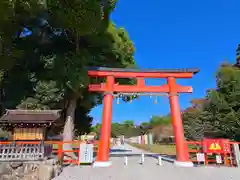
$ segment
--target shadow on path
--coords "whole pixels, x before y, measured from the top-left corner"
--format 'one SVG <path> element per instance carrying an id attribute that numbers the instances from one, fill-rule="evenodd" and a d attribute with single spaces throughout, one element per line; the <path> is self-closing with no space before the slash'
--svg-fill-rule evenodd
<path id="1" fill-rule="evenodd" d="M 121 152 L 132 152 L 132 150 L 120 149 L 110 149 L 110 153 Z"/>

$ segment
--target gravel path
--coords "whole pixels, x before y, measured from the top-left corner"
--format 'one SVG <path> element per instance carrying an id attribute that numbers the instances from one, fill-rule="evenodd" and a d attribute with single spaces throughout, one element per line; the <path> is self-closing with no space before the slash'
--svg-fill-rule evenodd
<path id="1" fill-rule="evenodd" d="M 184 168 L 176 167 L 170 163 L 164 162 L 163 166 L 158 166 L 155 158 L 146 157 L 144 165 L 140 165 L 140 157 L 133 156 L 128 158 L 128 164 L 126 167 L 124 164 L 124 157 L 112 157 L 111 160 L 113 163 L 112 167 L 106 168 L 94 168 L 87 166 L 70 166 L 65 168 L 60 176 L 55 178 L 54 180 L 155 180 L 160 179 L 173 180 L 177 180 L 181 177 L 181 180 L 210 180 L 208 179 L 217 180 L 240 180 L 240 170 L 237 168 L 228 168 L 222 167 L 220 168 L 206 167 Z M 137 149 L 130 146 L 126 145 L 124 149 L 128 148 L 134 154 L 143 152 L 141 150 Z"/>
<path id="2" fill-rule="evenodd" d="M 131 154 L 135 154 L 148 153 L 148 152 L 134 147 L 128 144 L 123 144 L 125 145 L 116 146 L 112 147 L 111 150 L 111 154 L 116 154 L 120 155 L 123 154 L 129 154 L 127 155 Z"/>

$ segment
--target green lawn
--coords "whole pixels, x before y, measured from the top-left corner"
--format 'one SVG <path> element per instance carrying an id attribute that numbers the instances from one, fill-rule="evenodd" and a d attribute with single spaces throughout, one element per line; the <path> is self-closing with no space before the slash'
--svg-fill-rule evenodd
<path id="1" fill-rule="evenodd" d="M 176 150 L 175 145 L 167 145 L 155 144 L 151 145 L 141 144 L 131 143 L 132 146 L 145 150 L 150 152 L 155 153 L 170 155 L 176 155 Z"/>

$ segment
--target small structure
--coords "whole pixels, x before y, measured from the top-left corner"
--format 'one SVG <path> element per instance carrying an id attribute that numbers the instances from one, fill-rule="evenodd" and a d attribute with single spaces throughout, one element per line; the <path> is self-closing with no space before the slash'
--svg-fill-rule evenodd
<path id="1" fill-rule="evenodd" d="M 12 132 L 12 137 L 11 141 L 6 141 L 8 142 L 1 143 L 0 150 L 0 161 L 20 161 L 39 160 L 51 153 L 51 145 L 44 145 L 44 141 L 48 130 L 54 122 L 60 118 L 60 110 L 7 110 L 5 114 L 0 118 L 0 123 L 1 127 L 2 127 L 8 131 Z"/>

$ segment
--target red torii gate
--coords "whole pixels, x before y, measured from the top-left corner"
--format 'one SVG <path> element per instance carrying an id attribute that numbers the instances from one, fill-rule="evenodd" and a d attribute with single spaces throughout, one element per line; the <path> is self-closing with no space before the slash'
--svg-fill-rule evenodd
<path id="1" fill-rule="evenodd" d="M 182 122 L 181 113 L 179 104 L 178 93 L 192 93 L 192 86 L 182 86 L 177 84 L 176 81 L 177 78 L 192 78 L 194 74 L 198 73 L 200 69 L 168 69 L 146 70 L 133 69 L 119 68 L 110 68 L 96 67 L 88 70 L 89 77 L 106 77 L 106 83 L 96 84 L 89 84 L 89 91 L 96 92 L 103 92 L 104 94 L 103 110 L 102 121 L 101 136 L 96 160 L 93 166 L 102 167 L 106 167 L 111 166 L 111 162 L 109 160 L 110 141 L 111 127 L 112 115 L 113 93 L 168 93 L 170 104 L 172 124 L 173 126 L 176 146 L 177 160 L 174 164 L 181 166 L 192 166 L 193 164 L 189 161 L 189 156 L 185 142 L 184 133 Z M 163 78 L 167 79 L 167 83 L 160 86 L 145 86 L 145 78 Z M 114 82 L 116 78 L 135 78 L 137 81 L 136 85 L 120 85 Z"/>

